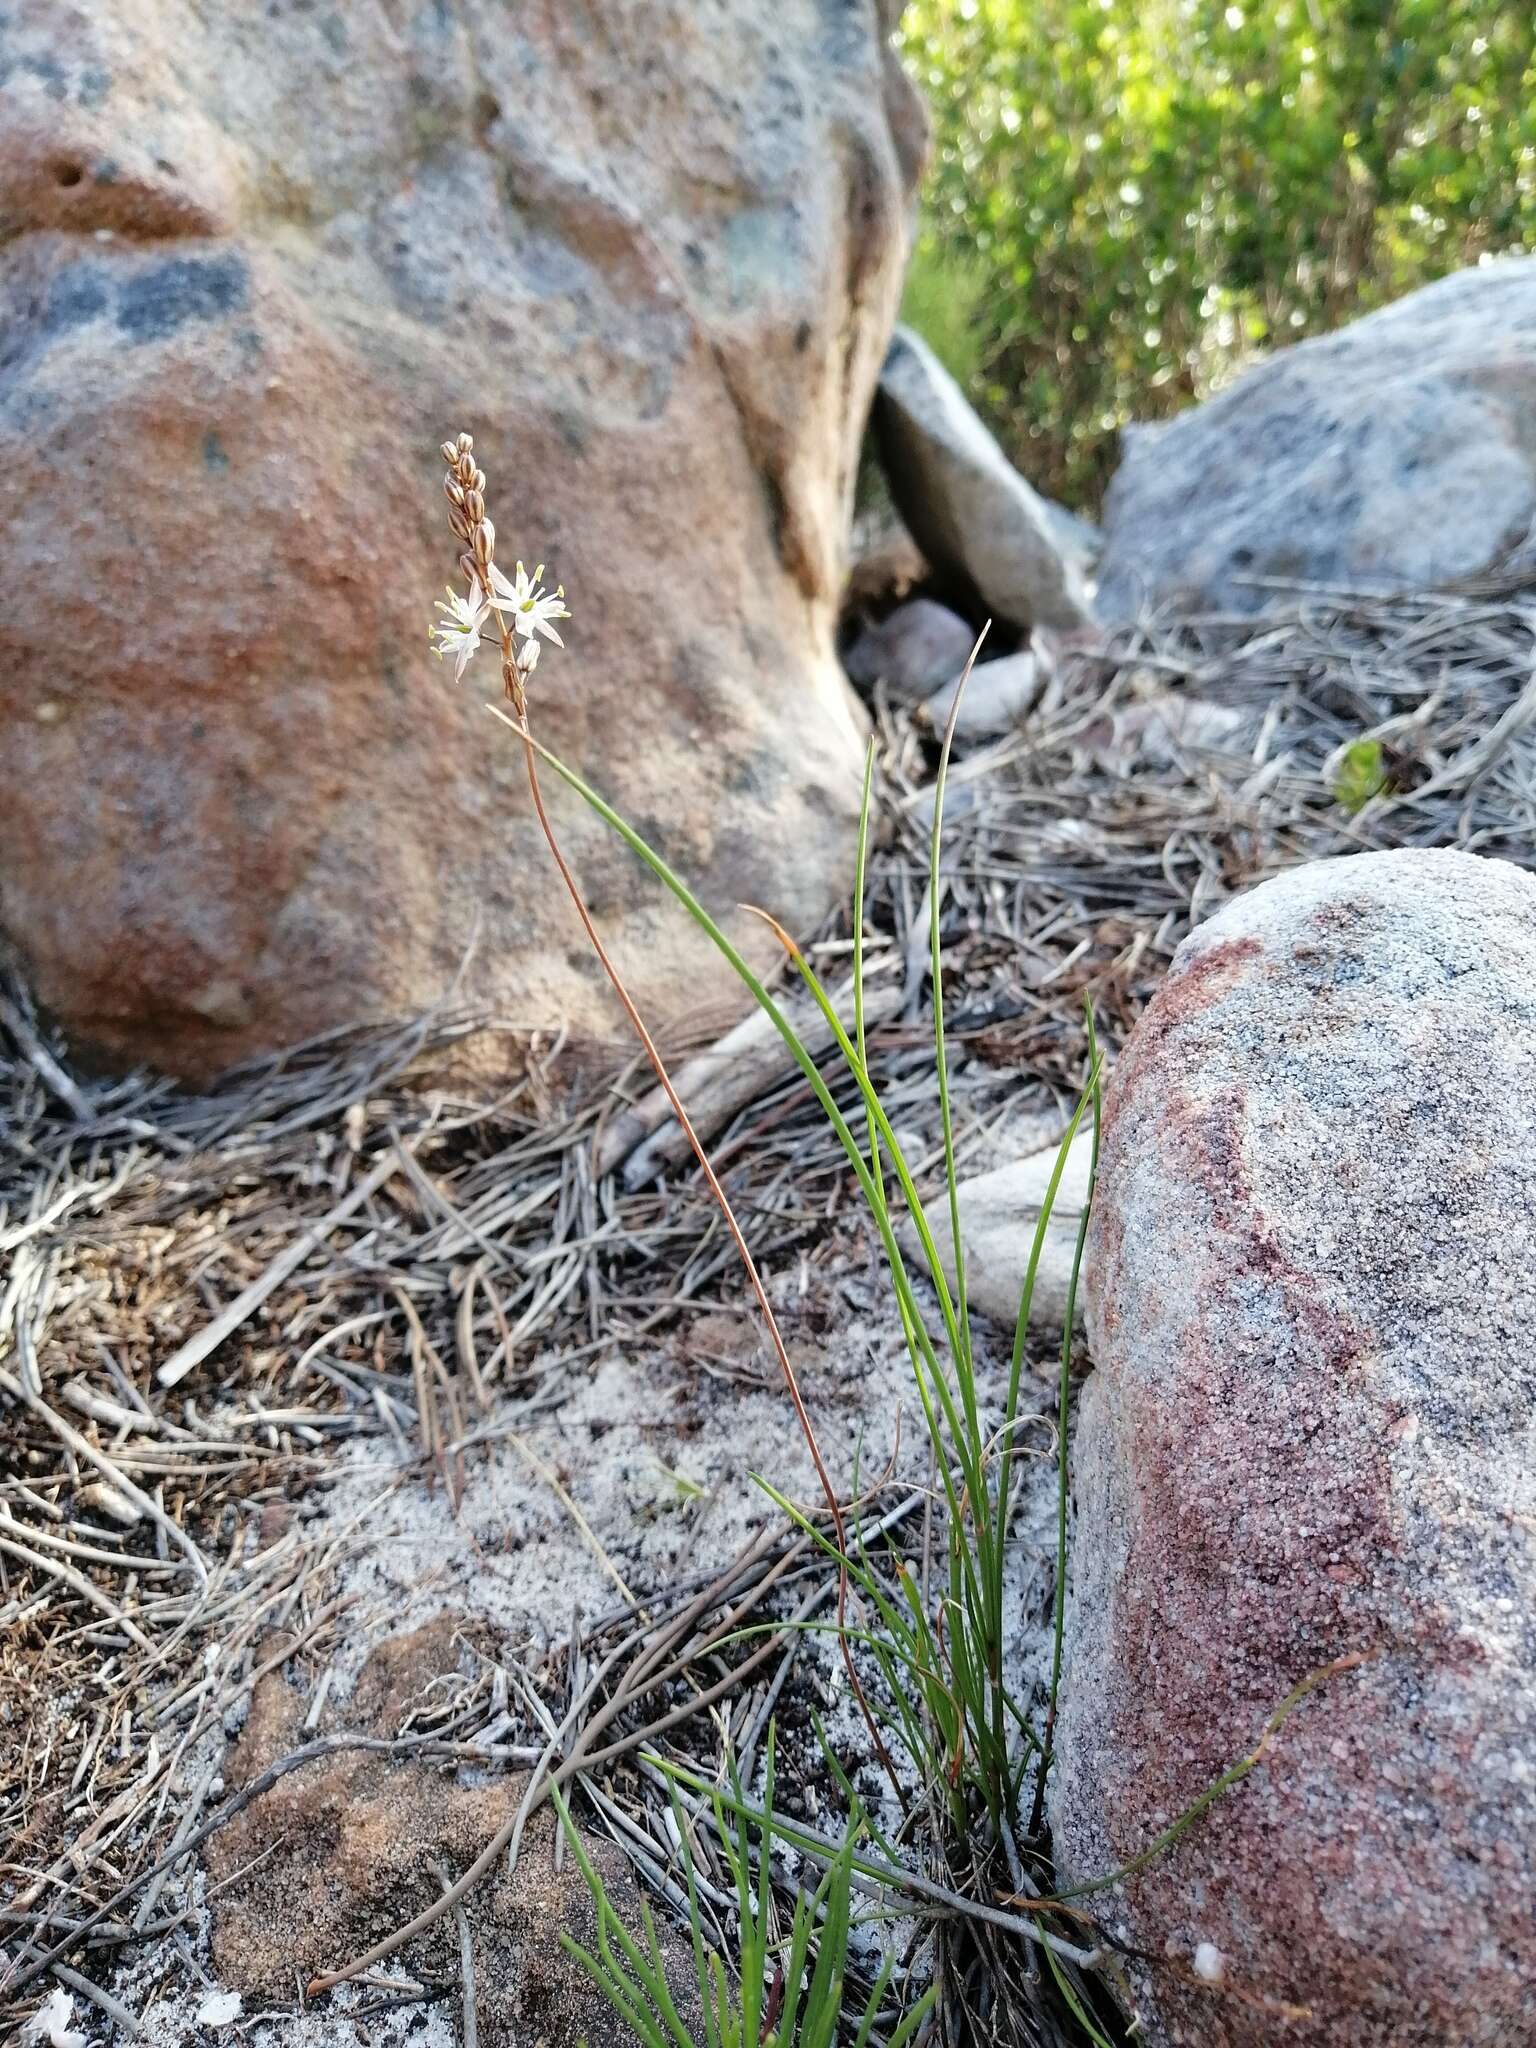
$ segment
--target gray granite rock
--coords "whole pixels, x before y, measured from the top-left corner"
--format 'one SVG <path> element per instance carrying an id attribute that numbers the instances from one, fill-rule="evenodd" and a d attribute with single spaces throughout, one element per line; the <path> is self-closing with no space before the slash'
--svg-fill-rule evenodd
<path id="1" fill-rule="evenodd" d="M 844 666 L 852 682 L 867 690 L 883 682 L 896 702 L 916 703 L 956 674 L 968 657 L 976 636 L 969 624 L 946 606 L 928 598 L 915 598 L 894 608 L 884 619 L 864 626 L 843 655 Z"/>
<path id="2" fill-rule="evenodd" d="M 956 383 L 918 335 L 898 327 L 881 373 L 873 418 L 882 467 L 901 516 L 932 568 L 973 590 L 996 620 L 1023 627 L 1040 622 L 1069 628 L 1087 623 L 1091 612 L 1085 579 L 1091 564 L 1094 529 L 1040 496 L 1010 465 Z"/>
<path id="3" fill-rule="evenodd" d="M 1107 623 L 1130 619 L 1143 605 L 1256 613 L 1278 598 L 1253 580 L 1269 578 L 1385 589 L 1429 588 L 1485 569 L 1508 554 L 1530 562 L 1536 507 L 1536 258 L 1510 257 L 1446 278 L 1338 332 L 1284 348 L 1213 399 L 1166 424 L 1128 429 L 1123 462 L 1109 490 L 1096 610 Z"/>
<path id="4" fill-rule="evenodd" d="M 1090 1902 L 1152 1964 L 1139 1983 L 1146 2041 L 1226 2048 L 1522 2048 L 1536 2042 L 1536 1046 L 1536 880 L 1511 865 L 1451 851 L 1392 851 L 1308 865 L 1237 899 L 1187 940 L 1112 1075 L 1088 1265 L 1087 1329 L 1095 1365 L 1078 1418 L 1066 1677 L 1051 1805 L 1060 1881 L 1081 1884 L 1133 1859 L 1258 1739 L 1293 1686 L 1335 1665 L 1284 1722 L 1259 1766 L 1126 1886 Z"/>

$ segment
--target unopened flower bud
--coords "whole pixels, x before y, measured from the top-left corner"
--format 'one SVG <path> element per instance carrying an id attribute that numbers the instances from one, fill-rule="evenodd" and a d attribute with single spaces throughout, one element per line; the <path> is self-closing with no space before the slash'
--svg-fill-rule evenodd
<path id="1" fill-rule="evenodd" d="M 445 491 L 450 501 L 456 505 L 462 505 L 464 501 L 464 491 L 454 476 L 450 475 L 444 478 Z"/>
<path id="2" fill-rule="evenodd" d="M 467 454 L 473 449 L 473 438 L 467 433 L 462 432 L 458 435 L 456 444 L 457 450 L 460 454 Z"/>
<path id="3" fill-rule="evenodd" d="M 453 441 L 446 441 L 441 445 L 440 452 L 445 463 L 451 468 L 456 467 L 459 452 L 457 443 Z"/>
<path id="4" fill-rule="evenodd" d="M 463 505 L 465 512 L 472 522 L 477 522 L 484 518 L 486 509 L 483 494 L 477 489 L 471 489 L 462 493 L 460 501 Z"/>
<path id="5" fill-rule="evenodd" d="M 481 519 L 475 529 L 473 537 L 473 545 L 478 563 L 488 565 L 492 559 L 495 539 L 495 531 L 492 522 L 487 519 Z"/>
<path id="6" fill-rule="evenodd" d="M 472 553 L 466 552 L 459 557 L 459 569 L 469 583 L 473 585 L 479 585 L 479 567 Z"/>
<path id="7" fill-rule="evenodd" d="M 473 487 L 483 493 L 486 481 L 486 476 L 483 470 L 476 468 L 473 473 Z"/>
<path id="8" fill-rule="evenodd" d="M 456 537 L 468 544 L 472 537 L 472 529 L 462 510 L 453 507 L 450 512 L 450 526 Z"/>

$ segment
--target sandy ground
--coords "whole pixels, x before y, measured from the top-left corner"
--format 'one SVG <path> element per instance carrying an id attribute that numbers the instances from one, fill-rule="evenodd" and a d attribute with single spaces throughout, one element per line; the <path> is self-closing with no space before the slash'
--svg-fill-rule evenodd
<path id="1" fill-rule="evenodd" d="M 349 1727 L 368 1660 L 434 1624 L 528 1662 L 601 1613 L 731 1559 L 757 1530 L 783 1521 L 754 1474 L 810 1507 L 820 1500 L 812 1464 L 756 1312 L 732 1303 L 690 1315 L 646 1350 L 607 1348 L 574 1365 L 535 1361 L 532 1401 L 500 1400 L 464 1454 L 458 1502 L 385 1430 L 337 1447 L 324 1478 L 268 1522 L 337 1557 L 331 1594 L 346 1601 L 345 1619 L 322 1659 L 301 1662 L 294 1710 L 315 1734 Z M 804 1257 L 769 1282 L 786 1342 L 835 1484 L 850 1494 L 855 1476 L 889 1475 L 888 1500 L 929 1483 L 928 1451 L 899 1324 L 863 1235 L 847 1231 L 826 1256 Z M 207 1871 L 201 1867 L 189 1886 L 168 1884 L 161 1905 L 196 1909 L 176 1935 L 141 1948 L 111 1984 L 112 1995 L 140 2020 L 140 2039 L 174 2048 L 221 2038 L 319 2048 L 408 2041 L 422 2048 L 459 2039 L 454 2000 L 387 2013 L 351 1988 L 328 1994 L 310 2011 L 284 2001 L 230 2029 L 208 2030 L 196 2016 L 211 1991 L 224 1988 L 214 1951 L 228 1957 L 228 1916 L 251 1910 L 248 1896 L 206 1908 Z M 1055 1538 L 1054 1389 L 1049 1343 L 1043 1337 L 1024 1400 L 1039 1418 L 1022 1432 L 1009 1608 L 1016 1689 L 1025 1696 L 1047 1668 Z M 827 1777 L 798 1699 L 811 1699 L 841 1757 L 887 1826 L 896 1817 L 831 1641 L 808 1637 L 779 1711 L 798 1731 L 781 1739 L 780 1780 L 783 1807 L 828 1823 L 815 1790 Z M 1002 1398 L 1009 1333 L 980 1322 L 982 1398 L 995 1410 Z M 986 1153 L 1038 1136 L 1036 1118 L 998 1130 Z M 244 1706 L 225 1725 L 234 1742 L 249 1719 Z M 462 1782 L 485 1777 L 465 1765 Z M 90 2040 L 110 2037 L 88 2022 Z"/>

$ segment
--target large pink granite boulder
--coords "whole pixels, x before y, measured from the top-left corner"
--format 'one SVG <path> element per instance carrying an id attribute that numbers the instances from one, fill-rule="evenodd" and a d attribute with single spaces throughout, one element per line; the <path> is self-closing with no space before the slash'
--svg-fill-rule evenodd
<path id="1" fill-rule="evenodd" d="M 1089 1265 L 1088 1329 L 1095 1363 L 1078 1423 L 1068 1665 L 1052 1816 L 1062 1883 L 1080 1883 L 1125 1864 L 1258 1739 L 1267 1719 L 1297 1681 L 1343 1657 L 1365 1660 L 1317 1687 L 1285 1722 L 1261 1764 L 1131 1883 L 1091 1904 L 1150 1962 L 1139 1977 L 1147 2040 L 1214 2048 L 1527 2048 L 1536 2040 L 1536 881 L 1511 865 L 1454 852 L 1395 851 L 1300 868 L 1234 902 L 1186 942 L 1113 1075 Z"/>

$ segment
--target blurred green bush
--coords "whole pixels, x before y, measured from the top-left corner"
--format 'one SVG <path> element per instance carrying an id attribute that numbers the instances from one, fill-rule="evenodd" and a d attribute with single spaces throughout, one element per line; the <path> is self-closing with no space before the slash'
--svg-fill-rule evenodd
<path id="1" fill-rule="evenodd" d="M 960 379 L 1033 483 L 1069 503 L 1095 510 L 1114 465 L 1117 428 L 1128 418 L 1162 418 L 1211 388 L 1256 350 L 1326 329 L 1485 254 L 1524 246 L 1536 232 L 1536 6 L 1525 0 L 911 0 L 901 28 L 905 59 L 933 105 L 937 146 L 904 311 Z"/>

